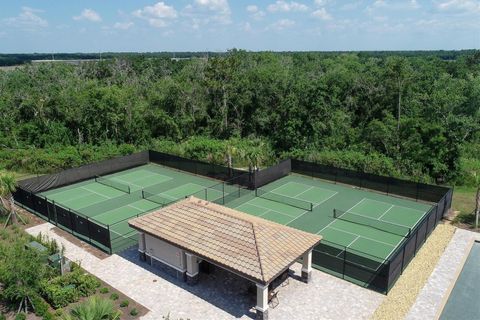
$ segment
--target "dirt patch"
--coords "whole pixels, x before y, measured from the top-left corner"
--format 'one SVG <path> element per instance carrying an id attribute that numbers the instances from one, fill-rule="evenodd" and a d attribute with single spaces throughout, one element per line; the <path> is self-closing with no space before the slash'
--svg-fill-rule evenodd
<path id="1" fill-rule="evenodd" d="M 418 295 L 428 280 L 444 251 L 454 234 L 455 227 L 447 223 L 441 223 L 435 229 L 415 257 L 410 263 L 384 301 L 372 316 L 372 320 L 386 320 L 403 319 L 415 302 Z"/>

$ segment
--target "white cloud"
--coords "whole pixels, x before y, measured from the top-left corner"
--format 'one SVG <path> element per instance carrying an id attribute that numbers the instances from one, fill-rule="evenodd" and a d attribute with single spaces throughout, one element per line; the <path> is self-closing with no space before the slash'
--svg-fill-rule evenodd
<path id="1" fill-rule="evenodd" d="M 313 13 L 312 11 L 312 16 L 316 18 L 318 18 L 322 20 L 331 20 L 332 18 L 332 17 L 327 11 L 325 8 L 321 8 L 317 10 L 316 9 Z"/>
<path id="2" fill-rule="evenodd" d="M 4 23 L 10 26 L 28 29 L 32 29 L 43 28 L 48 27 L 48 21 L 40 17 L 38 13 L 44 12 L 41 10 L 35 9 L 28 7 L 22 7 L 21 12 L 18 16 L 9 18 L 3 19 Z"/>
<path id="3" fill-rule="evenodd" d="M 263 18 L 266 14 L 255 5 L 248 5 L 246 8 L 247 12 L 249 12 L 251 17 L 256 20 L 259 20 Z"/>
<path id="4" fill-rule="evenodd" d="M 246 32 L 251 32 L 252 30 L 251 24 L 249 22 L 245 22 L 242 26 L 242 30 Z"/>
<path id="5" fill-rule="evenodd" d="M 272 29 L 280 31 L 285 29 L 293 27 L 295 25 L 295 21 L 288 19 L 282 19 L 272 24 L 267 27 L 267 30 Z"/>
<path id="6" fill-rule="evenodd" d="M 187 5 L 182 12 L 182 15 L 189 19 L 189 26 L 195 29 L 197 29 L 205 25 L 212 23 L 216 23 L 225 25 L 231 23 L 231 11 L 227 0 L 195 0 L 192 4 Z"/>
<path id="7" fill-rule="evenodd" d="M 178 16 L 177 12 L 174 7 L 170 6 L 166 4 L 162 1 L 157 3 L 152 6 L 146 6 L 142 9 L 139 9 L 133 12 L 133 15 L 141 19 L 148 21 L 149 24 L 154 27 L 160 28 L 164 27 L 168 25 L 168 20 L 174 19 Z"/>
<path id="8" fill-rule="evenodd" d="M 305 5 L 294 1 L 288 2 L 282 0 L 278 0 L 274 4 L 270 4 L 267 8 L 268 11 L 273 12 L 288 12 L 303 11 L 307 11 L 308 7 Z"/>
<path id="9" fill-rule="evenodd" d="M 436 4 L 438 9 L 443 11 L 472 12 L 480 12 L 480 1 L 476 0 L 449 0 L 447 1 L 438 1 Z"/>
<path id="10" fill-rule="evenodd" d="M 251 13 L 255 13 L 259 11 L 259 8 L 255 5 L 248 5 L 246 8 L 247 12 Z"/>
<path id="11" fill-rule="evenodd" d="M 315 0 L 314 2 L 315 6 L 319 6 L 322 7 L 330 3 L 332 1 L 328 0 Z"/>
<path id="12" fill-rule="evenodd" d="M 73 19 L 78 21 L 79 20 L 87 20 L 93 22 L 101 22 L 102 20 L 101 16 L 95 11 L 91 9 L 84 9 L 79 16 L 74 16 Z"/>
<path id="13" fill-rule="evenodd" d="M 127 30 L 134 26 L 134 23 L 132 22 L 116 22 L 113 27 L 116 29 L 125 30 Z"/>

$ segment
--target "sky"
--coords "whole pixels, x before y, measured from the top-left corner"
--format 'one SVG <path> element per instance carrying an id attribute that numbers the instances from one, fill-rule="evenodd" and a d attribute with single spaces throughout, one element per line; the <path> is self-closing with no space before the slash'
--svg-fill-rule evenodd
<path id="1" fill-rule="evenodd" d="M 84 0 L 80 1 L 28 0 L 0 0 L 0 53 L 63 52 L 142 52 L 165 51 L 223 51 L 234 48 L 256 51 L 266 50 L 281 51 L 322 51 L 399 50 L 478 49 L 480 45 L 480 0 L 297 0 L 293 1 L 279 0 L 250 1 L 244 0 Z"/>

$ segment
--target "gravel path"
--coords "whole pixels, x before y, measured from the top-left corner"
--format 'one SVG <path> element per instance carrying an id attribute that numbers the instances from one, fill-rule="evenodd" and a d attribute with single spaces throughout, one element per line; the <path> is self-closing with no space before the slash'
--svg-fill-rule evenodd
<path id="1" fill-rule="evenodd" d="M 417 298 L 415 303 L 405 319 L 412 320 L 435 319 L 440 310 L 449 291 L 449 290 L 456 280 L 459 271 L 465 261 L 465 258 L 471 248 L 471 244 L 474 239 L 480 240 L 480 234 L 466 230 L 460 229 L 456 229 L 456 231 L 433 272 L 429 278 L 427 283 L 423 288 Z"/>
<path id="2" fill-rule="evenodd" d="M 404 319 L 411 307 L 415 302 L 419 294 L 429 278 L 453 236 L 456 228 L 448 224 L 439 224 L 410 263 L 386 298 L 373 315 L 372 320 L 387 320 Z M 424 316 L 417 319 L 432 319 Z"/>

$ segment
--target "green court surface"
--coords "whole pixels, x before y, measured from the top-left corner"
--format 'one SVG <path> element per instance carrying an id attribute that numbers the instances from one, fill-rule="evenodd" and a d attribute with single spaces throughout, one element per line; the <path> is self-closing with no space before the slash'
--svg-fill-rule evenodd
<path id="1" fill-rule="evenodd" d="M 101 224 L 109 226 L 113 247 L 118 243 L 119 248 L 113 248 L 115 252 L 132 242 L 125 236 L 134 232 L 128 225 L 129 219 L 152 211 L 170 203 L 172 203 L 191 195 L 212 201 L 221 200 L 223 196 L 239 190 L 235 187 L 226 185 L 216 180 L 187 173 L 154 164 L 149 164 L 99 178 L 85 181 L 60 188 L 47 191 L 41 194 L 57 204 L 79 213 Z"/>
<path id="2" fill-rule="evenodd" d="M 409 234 L 409 230 L 416 226 L 432 205 L 394 197 L 359 189 L 344 185 L 330 183 L 325 181 L 304 176 L 292 174 L 262 187 L 263 191 L 255 196 L 251 195 L 232 201 L 228 206 L 253 215 L 309 232 L 322 235 L 324 240 L 337 244 L 340 249 L 331 253 L 340 256 L 347 251 L 376 261 L 380 263 L 384 262 Z"/>
<path id="3" fill-rule="evenodd" d="M 475 241 L 468 255 L 464 265 L 444 306 L 439 319 L 444 320 L 469 319 L 480 319 L 480 305 L 478 302 L 478 298 L 480 295 L 480 243 Z"/>

